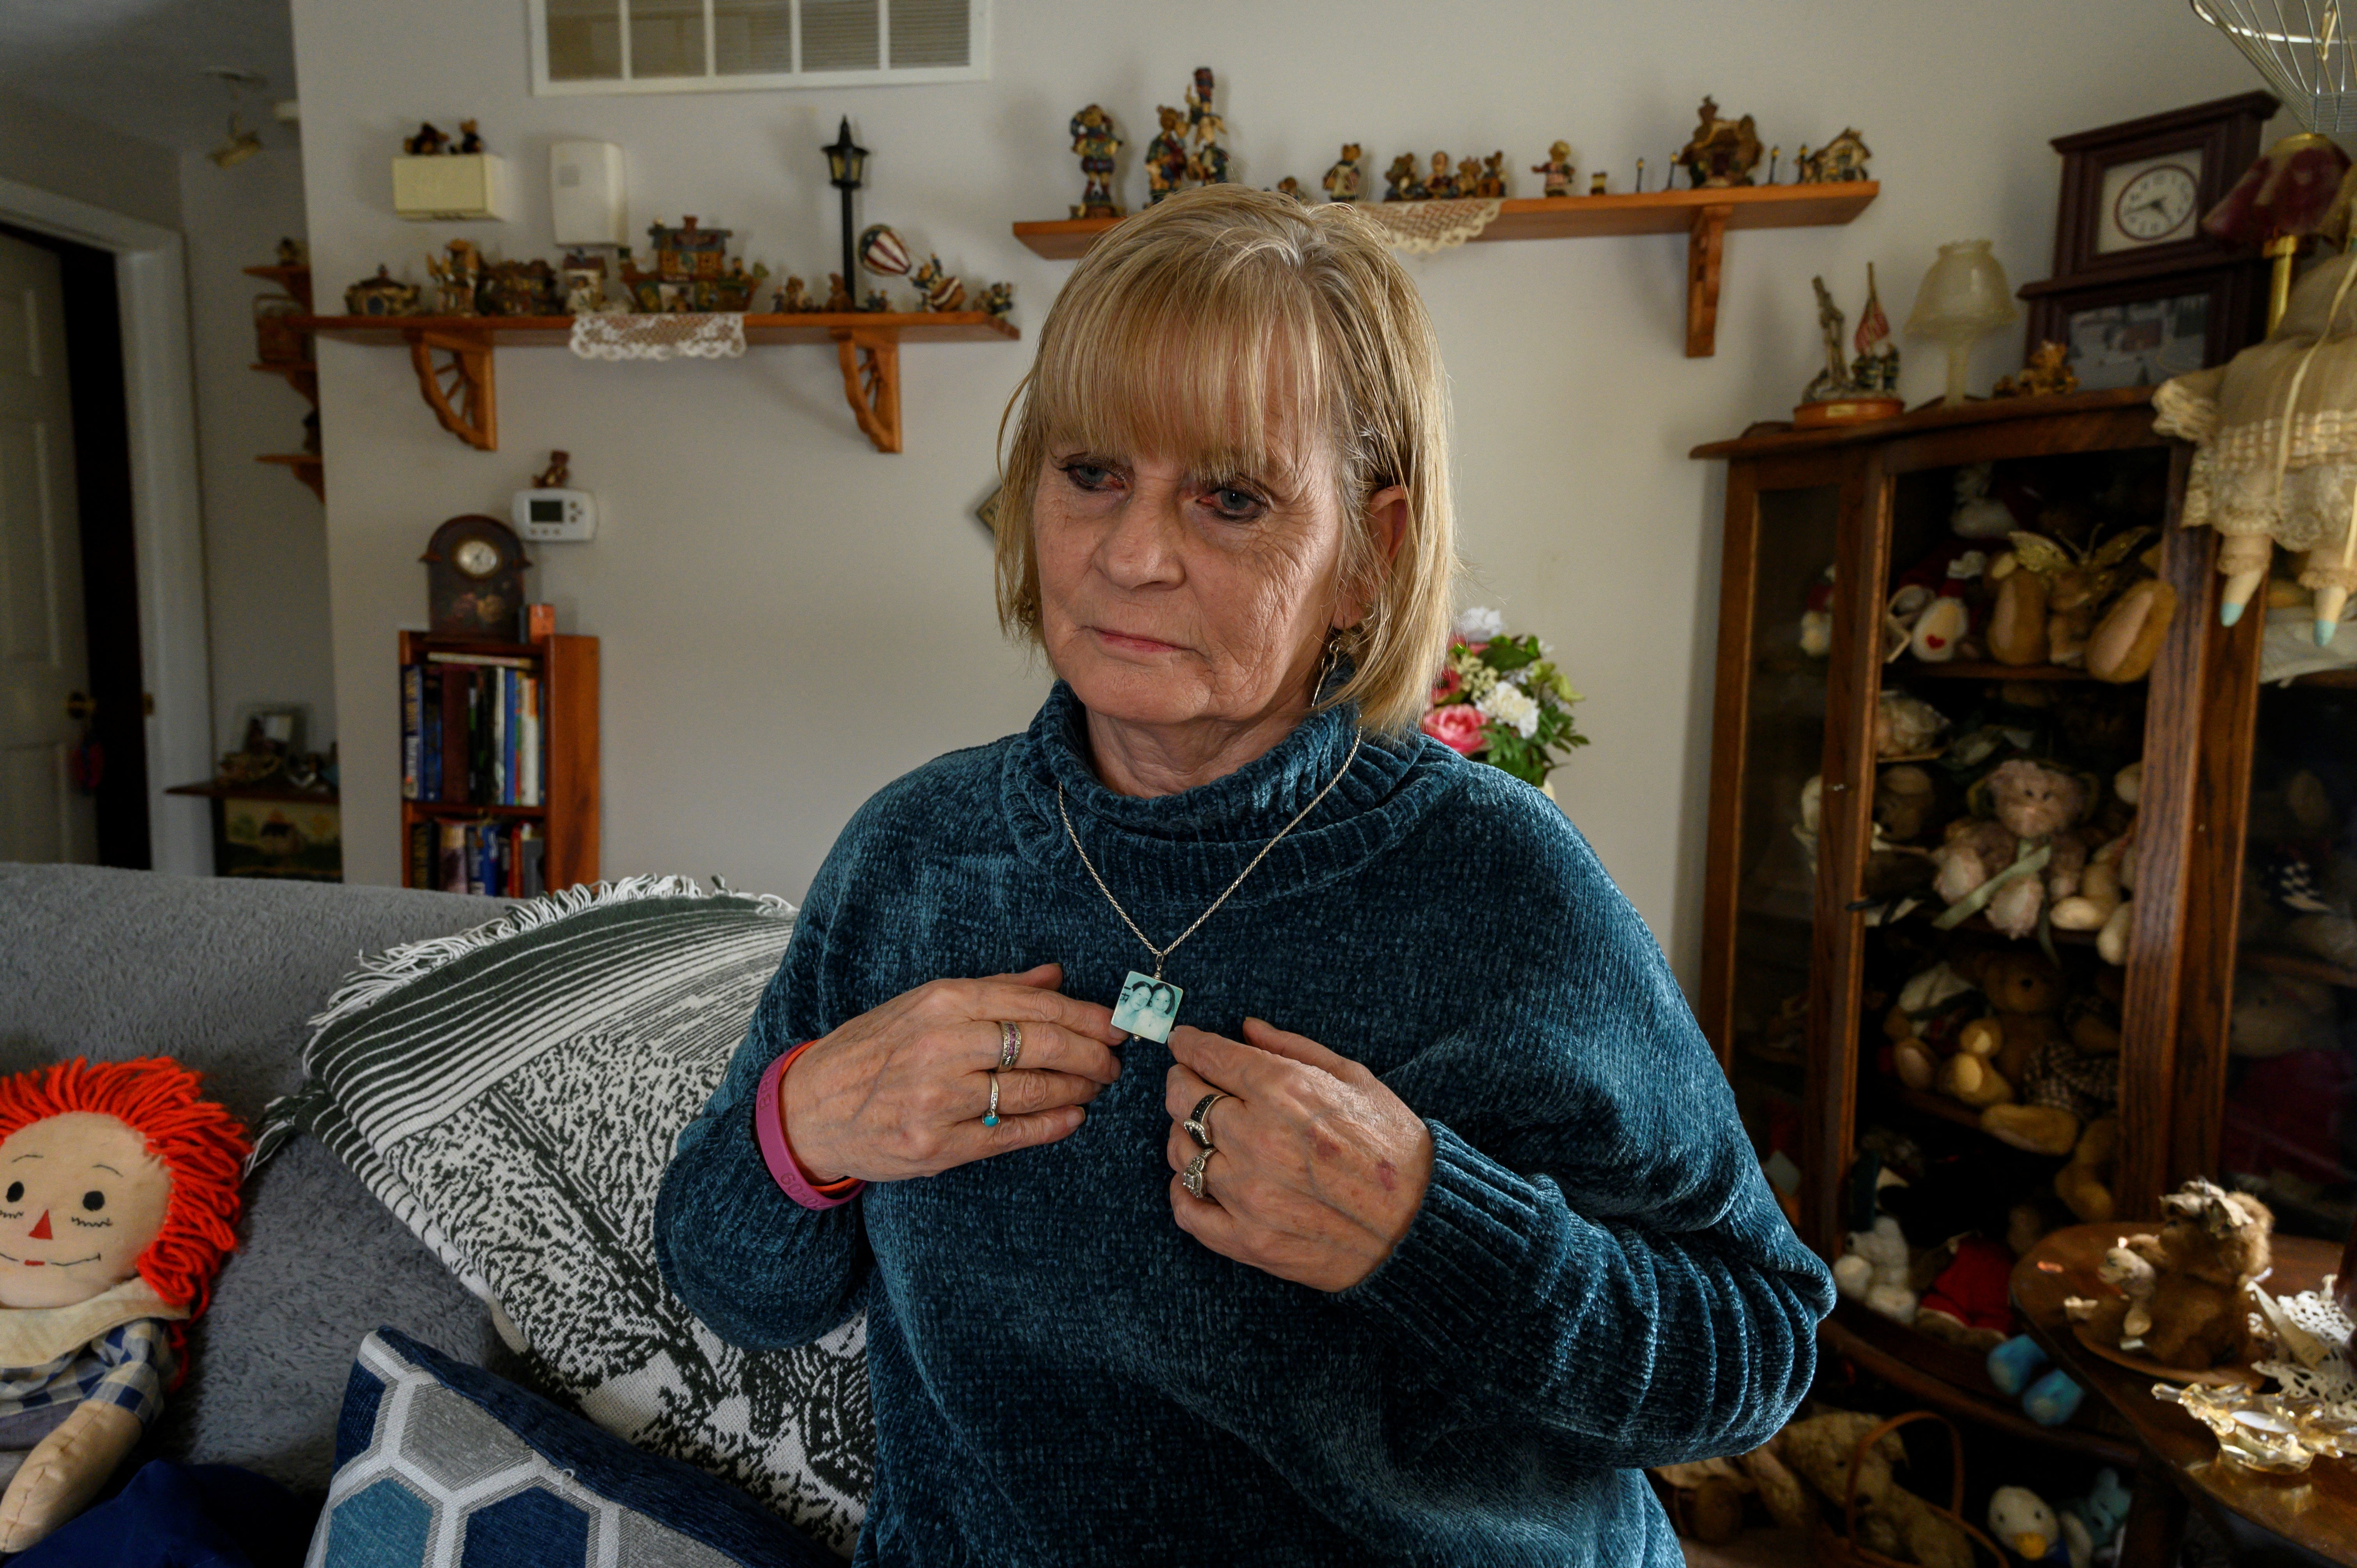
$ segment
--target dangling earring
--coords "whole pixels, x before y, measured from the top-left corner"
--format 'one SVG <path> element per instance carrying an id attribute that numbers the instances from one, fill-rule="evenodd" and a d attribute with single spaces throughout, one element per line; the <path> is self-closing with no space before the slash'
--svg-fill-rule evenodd
<path id="1" fill-rule="evenodd" d="M 1344 653 L 1347 634 L 1342 628 L 1331 628 L 1326 639 L 1318 673 L 1313 687 L 1313 703 L 1323 699 L 1329 682 Z"/>

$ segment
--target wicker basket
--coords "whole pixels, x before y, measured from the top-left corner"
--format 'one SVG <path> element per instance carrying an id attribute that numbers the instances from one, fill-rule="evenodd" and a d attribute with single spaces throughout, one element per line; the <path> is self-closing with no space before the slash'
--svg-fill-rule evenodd
<path id="1" fill-rule="evenodd" d="M 1838 1532 L 1821 1520 L 1813 1533 L 1812 1547 L 1820 1568 L 1915 1568 L 1911 1565 L 1868 1549 L 1857 1542 L 1859 1471 L 1865 1455 L 1883 1437 L 1910 1423 L 1936 1420 L 1947 1432 L 1953 1464 L 1951 1498 L 1945 1507 L 1931 1503 L 1933 1511 L 1955 1525 L 2000 1568 L 2006 1568 L 2008 1560 L 1988 1536 L 1961 1517 L 1964 1488 L 1964 1469 L 1961 1436 L 1953 1423 L 1933 1411 L 1918 1411 L 1896 1416 L 1878 1425 L 1857 1444 L 1848 1470 L 1844 1503 L 1844 1528 Z"/>

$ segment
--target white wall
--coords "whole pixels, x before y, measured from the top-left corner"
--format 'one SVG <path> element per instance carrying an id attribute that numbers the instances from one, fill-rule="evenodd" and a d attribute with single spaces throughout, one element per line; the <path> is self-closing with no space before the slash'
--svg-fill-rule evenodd
<path id="1" fill-rule="evenodd" d="M 229 169 L 219 168 L 199 152 L 183 155 L 178 167 L 178 201 L 186 240 L 205 526 L 205 563 L 216 752 L 240 745 L 239 714 L 251 706 L 303 703 L 310 713 L 307 747 L 322 751 L 337 737 L 334 665 L 329 634 L 326 533 L 320 504 L 285 468 L 256 463 L 256 454 L 300 452 L 307 403 L 280 377 L 254 372 L 253 299 L 276 291 L 269 282 L 243 275 L 242 267 L 272 263 L 279 238 L 305 234 L 301 166 L 297 153 L 274 147 Z"/>
<path id="2" fill-rule="evenodd" d="M 988 83 L 813 91 L 532 100 L 523 0 L 295 0 L 311 234 L 324 294 L 387 261 L 421 280 L 420 253 L 463 226 L 406 225 L 391 215 L 386 157 L 417 120 L 476 116 L 519 176 L 518 220 L 463 230 L 510 256 L 548 252 L 544 156 L 552 137 L 602 137 L 626 147 L 633 227 L 694 211 L 776 269 L 823 274 L 837 252 L 834 202 L 816 148 L 845 112 L 874 156 L 861 221 L 888 221 L 971 278 L 1012 277 L 1031 327 L 1069 270 L 1017 246 L 1009 220 L 1060 216 L 1081 186 L 1063 125 L 1082 103 L 1103 102 L 1130 136 L 1128 199 L 1143 195 L 1135 156 L 1196 64 L 1215 66 L 1243 180 L 1316 179 L 1344 140 L 1363 142 L 1373 171 L 1399 150 L 1510 151 L 1526 166 L 1558 135 L 1625 189 L 1635 157 L 1660 170 L 1707 91 L 1790 152 L 1856 124 L 1873 145 L 1885 195 L 1852 227 L 1732 235 L 1715 360 L 1683 358 L 1684 240 L 1668 237 L 1480 245 L 1411 263 L 1437 317 L 1455 386 L 1469 594 L 1554 641 L 1596 742 L 1556 777 L 1566 807 L 1688 974 L 1697 937 L 1721 474 L 1684 456 L 1691 446 L 1786 412 L 1817 362 L 1810 274 L 1824 272 L 1853 312 L 1871 260 L 1899 321 L 1939 241 L 1986 235 L 2017 283 L 2047 274 L 2059 163 L 2048 137 L 2256 87 L 2240 57 L 2180 5 L 2151 0 L 1688 0 L 1644 8 L 1582 0 L 1490 4 L 1455 22 L 1401 0 L 1338 6 L 1203 0 L 1182 10 L 1049 0 L 999 0 Z M 502 504 L 554 446 L 608 513 L 594 546 L 541 546 L 538 593 L 604 643 L 607 873 L 679 870 L 798 896 L 849 811 L 883 781 L 931 755 L 1021 726 L 1046 678 L 996 634 L 985 542 L 965 512 L 992 482 L 992 432 L 1028 352 L 1019 345 L 923 345 L 904 350 L 906 456 L 877 456 L 855 433 L 824 349 L 759 349 L 735 364 L 587 365 L 556 349 L 504 350 L 498 360 L 501 452 L 476 454 L 437 430 L 395 351 L 326 343 L 329 547 L 350 875 L 397 877 L 394 629 L 423 618 L 422 542 L 442 518 Z M 1939 390 L 1935 354 L 1917 347 L 1903 382 L 1910 401 Z M 1980 384 L 2015 360 L 2018 336 L 1986 346 Z"/>
<path id="3" fill-rule="evenodd" d="M 179 227 L 177 156 L 165 147 L 145 142 L 27 97 L 0 94 L 0 178 L 11 179 L 165 228 Z"/>

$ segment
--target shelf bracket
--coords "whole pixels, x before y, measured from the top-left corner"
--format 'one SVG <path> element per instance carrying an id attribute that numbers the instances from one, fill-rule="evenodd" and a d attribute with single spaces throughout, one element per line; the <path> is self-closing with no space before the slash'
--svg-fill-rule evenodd
<path id="1" fill-rule="evenodd" d="M 858 328 L 836 328 L 828 333 L 836 345 L 847 400 L 859 427 L 879 452 L 899 454 L 902 449 L 897 335 Z"/>
<path id="2" fill-rule="evenodd" d="M 1688 358 L 1713 358 L 1726 226 L 1734 210 L 1730 205 L 1716 204 L 1700 207 L 1694 213 L 1689 234 L 1685 353 Z"/>
<path id="3" fill-rule="evenodd" d="M 405 333 L 422 395 L 444 428 L 472 447 L 486 451 L 497 449 L 492 345 L 483 338 L 443 333 L 426 329 Z M 437 364 L 436 354 L 447 356 Z"/>

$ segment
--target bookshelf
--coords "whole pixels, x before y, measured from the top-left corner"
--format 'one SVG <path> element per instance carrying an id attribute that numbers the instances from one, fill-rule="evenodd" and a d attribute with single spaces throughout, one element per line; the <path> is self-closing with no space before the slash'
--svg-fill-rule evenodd
<path id="1" fill-rule="evenodd" d="M 595 637 L 555 635 L 515 644 L 403 631 L 399 637 L 403 782 L 402 823 L 404 886 L 486 892 L 494 897 L 521 897 L 597 880 L 600 851 L 599 643 Z M 473 876 L 465 887 L 453 886 L 452 868 Z"/>

